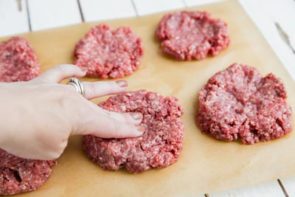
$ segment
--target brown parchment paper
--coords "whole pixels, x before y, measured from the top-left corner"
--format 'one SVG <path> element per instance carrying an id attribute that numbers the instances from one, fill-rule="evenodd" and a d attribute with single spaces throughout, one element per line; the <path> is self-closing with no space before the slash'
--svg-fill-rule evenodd
<path id="1" fill-rule="evenodd" d="M 249 186 L 260 182 L 273 180 L 280 177 L 295 176 L 295 136 L 294 132 L 281 139 L 270 142 L 253 145 L 242 145 L 236 142 L 228 143 L 217 141 L 201 133 L 194 123 L 194 119 L 196 112 L 196 94 L 212 74 L 235 62 L 245 63 L 256 67 L 264 74 L 272 72 L 282 79 L 288 92 L 288 101 L 294 110 L 295 102 L 294 83 L 262 36 L 236 1 L 224 1 L 224 2 L 190 9 L 195 10 L 205 10 L 210 12 L 215 16 L 228 22 L 231 39 L 230 47 L 217 56 L 200 61 L 179 62 L 165 56 L 160 52 L 158 43 L 154 38 L 154 31 L 157 24 L 163 14 L 154 15 L 122 20 L 118 20 L 107 22 L 114 27 L 123 25 L 129 26 L 142 38 L 145 52 L 140 69 L 131 76 L 127 78 L 130 90 L 145 89 L 158 92 L 164 95 L 172 95 L 178 98 L 184 109 L 183 119 L 185 127 L 185 134 L 183 151 L 177 163 L 165 169 L 148 171 L 141 174 L 129 174 L 123 171 L 112 172 L 103 170 L 91 162 L 83 153 L 81 149 L 81 137 L 72 137 L 66 150 L 59 160 L 49 181 L 37 191 L 29 193 L 22 196 L 172 196 L 195 196 L 207 192 L 218 191 L 241 186 Z M 24 35 L 32 44 L 38 55 L 44 71 L 59 63 L 72 63 L 72 52 L 75 44 L 89 29 L 94 24 L 82 24 L 64 28 L 26 34 Z"/>

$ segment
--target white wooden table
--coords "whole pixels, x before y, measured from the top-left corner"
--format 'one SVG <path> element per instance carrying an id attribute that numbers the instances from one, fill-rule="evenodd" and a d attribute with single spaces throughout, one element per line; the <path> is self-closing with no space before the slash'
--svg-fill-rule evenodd
<path id="1" fill-rule="evenodd" d="M 127 17 L 135 17 L 162 11 L 210 3 L 214 2 L 219 0 L 0 0 L 0 36 L 4 36 L 27 32 L 31 31 L 35 31 L 85 22 Z M 295 81 L 295 0 L 238 0 L 257 26 L 290 74 Z M 242 188 L 218 193 L 211 193 L 209 192 L 203 196 L 218 197 L 274 197 L 295 196 L 295 178 L 286 180 L 277 176 L 277 180 L 262 184 L 255 187 Z M 289 39 L 283 38 L 282 34 L 287 34 Z"/>

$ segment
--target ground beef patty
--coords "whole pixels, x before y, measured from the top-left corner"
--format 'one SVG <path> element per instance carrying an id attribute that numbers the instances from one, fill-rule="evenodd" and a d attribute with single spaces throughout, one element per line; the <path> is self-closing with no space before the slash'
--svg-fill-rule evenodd
<path id="1" fill-rule="evenodd" d="M 179 12 L 171 13 L 164 16 L 161 21 L 157 28 L 156 33 L 157 38 L 161 41 L 161 45 L 163 52 L 180 60 L 192 60 L 194 59 L 199 60 L 207 57 L 208 56 L 214 56 L 220 53 L 220 51 L 228 47 L 230 41 L 227 26 L 227 24 L 221 20 L 212 18 L 207 12 L 193 11 L 181 11 Z"/>
<path id="2" fill-rule="evenodd" d="M 12 37 L 12 38 L 0 44 L 0 81 L 4 82 L 27 81 L 32 79 L 39 75 L 40 70 L 40 66 L 37 60 L 36 54 L 28 42 L 24 38 L 18 37 Z"/>
<path id="3" fill-rule="evenodd" d="M 75 48 L 74 55 L 75 60 L 75 64 L 87 70 L 87 76 L 93 77 L 108 78 L 120 78 L 132 74 L 139 66 L 139 60 L 143 53 L 142 43 L 140 38 L 134 34 L 130 28 L 126 27 L 120 27 L 112 31 L 109 26 L 103 24 L 94 27 L 78 42 Z"/>
<path id="4" fill-rule="evenodd" d="M 52 171 L 52 169 L 56 162 L 54 161 L 49 161 L 33 160 L 23 159 L 12 155 L 1 149 L 0 150 L 0 195 L 12 195 L 16 194 L 35 190 L 46 182 L 50 175 Z"/>
<path id="5" fill-rule="evenodd" d="M 121 139 L 104 139 L 88 135 L 83 138 L 83 146 L 86 153 L 93 161 L 105 169 L 112 170 L 116 170 L 123 168 L 132 173 L 137 173 L 145 171 L 152 168 L 160 168 L 168 166 L 176 162 L 182 149 L 183 133 L 183 124 L 180 118 L 182 114 L 182 110 L 175 97 L 165 97 L 153 92 L 141 91 L 124 93 L 111 97 L 106 101 L 101 103 L 100 106 L 111 111 L 122 112 L 139 112 L 143 114 L 143 120 L 142 125 L 145 131 L 142 137 Z"/>
<path id="6" fill-rule="evenodd" d="M 216 73 L 201 90 L 198 97 L 199 105 L 199 111 L 197 117 L 198 123 L 202 130 L 217 139 L 227 141 L 239 140 L 245 144 L 253 144 L 262 141 L 266 141 L 282 137 L 291 131 L 291 109 L 286 102 L 286 92 L 282 82 L 272 74 L 269 74 L 264 77 L 254 68 L 244 65 L 238 64 L 234 64 L 223 71 Z"/>

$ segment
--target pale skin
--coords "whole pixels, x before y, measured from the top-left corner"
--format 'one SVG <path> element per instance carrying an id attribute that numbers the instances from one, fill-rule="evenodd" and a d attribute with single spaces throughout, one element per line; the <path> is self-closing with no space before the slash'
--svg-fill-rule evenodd
<path id="1" fill-rule="evenodd" d="M 10 153 L 23 158 L 34 159 L 49 160 L 58 158 L 63 152 L 67 145 L 69 136 L 74 135 L 84 135 L 89 134 L 104 138 L 113 138 L 136 137 L 143 134 L 139 126 L 142 120 L 142 115 L 139 113 L 117 113 L 104 110 L 89 100 L 95 98 L 106 95 L 118 93 L 125 91 L 127 86 L 127 82 L 122 80 L 109 82 L 82 82 L 85 89 L 85 97 L 76 92 L 75 88 L 70 85 L 61 84 L 58 82 L 70 77 L 83 77 L 87 73 L 74 65 L 61 65 L 42 74 L 38 77 L 28 82 L 4 83 L 0 83 L 0 115 L 1 119 L 0 128 L 0 147 Z"/>

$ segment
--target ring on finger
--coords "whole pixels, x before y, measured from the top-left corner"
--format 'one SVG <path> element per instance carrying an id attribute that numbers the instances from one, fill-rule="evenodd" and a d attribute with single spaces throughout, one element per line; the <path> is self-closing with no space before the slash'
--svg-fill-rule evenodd
<path id="1" fill-rule="evenodd" d="M 83 96 L 85 96 L 85 90 L 83 85 L 79 79 L 75 78 L 70 78 L 67 84 L 70 85 L 72 85 L 78 93 L 79 93 Z"/>

